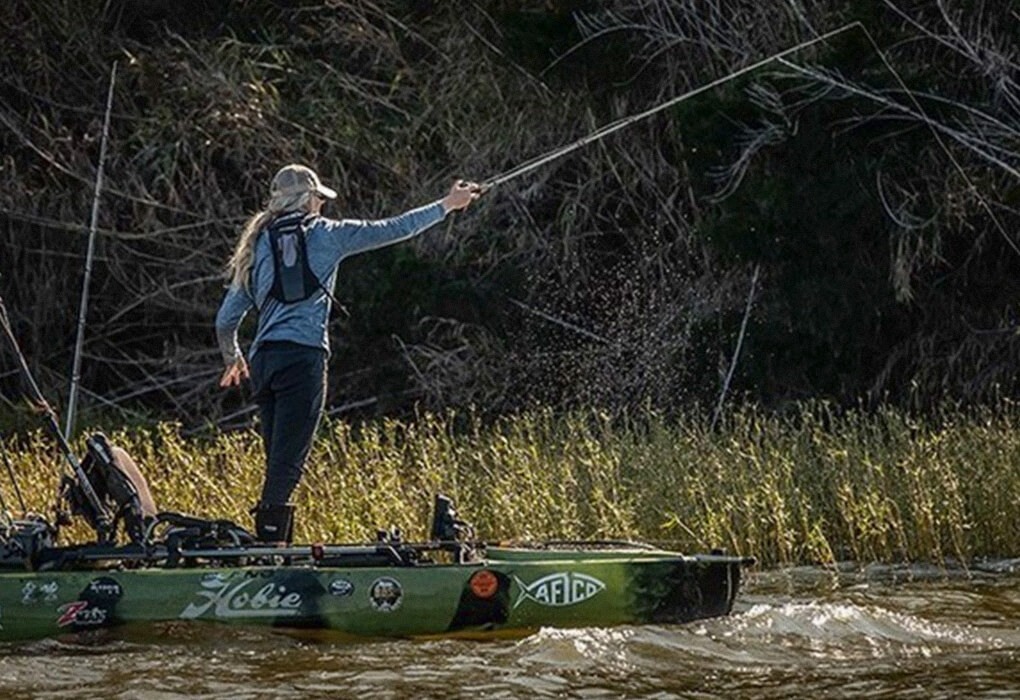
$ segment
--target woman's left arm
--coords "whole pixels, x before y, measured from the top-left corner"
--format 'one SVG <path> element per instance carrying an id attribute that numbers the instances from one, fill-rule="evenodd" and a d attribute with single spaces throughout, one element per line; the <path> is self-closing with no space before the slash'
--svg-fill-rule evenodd
<path id="1" fill-rule="evenodd" d="M 422 232 L 445 218 L 447 212 L 440 200 L 431 204 L 411 210 L 392 218 L 376 220 L 355 220 L 347 219 L 335 222 L 327 220 L 320 220 L 329 230 L 329 236 L 335 241 L 339 258 L 379 248 L 407 240 Z"/>
<path id="2" fill-rule="evenodd" d="M 482 188 L 474 183 L 458 181 L 444 198 L 425 206 L 413 209 L 393 218 L 377 220 L 354 220 L 332 221 L 325 219 L 318 220 L 328 229 L 328 235 L 338 247 L 338 259 L 351 255 L 397 243 L 411 238 L 444 219 L 447 213 L 454 210 L 463 209 L 481 194 Z"/>

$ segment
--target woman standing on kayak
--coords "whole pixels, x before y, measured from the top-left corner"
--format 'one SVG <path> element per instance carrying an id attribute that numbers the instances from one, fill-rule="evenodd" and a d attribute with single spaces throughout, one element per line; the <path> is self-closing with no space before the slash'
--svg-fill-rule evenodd
<path id="1" fill-rule="evenodd" d="M 219 383 L 223 388 L 239 385 L 250 371 L 238 345 L 237 328 L 253 306 L 258 314 L 257 330 L 249 354 L 254 395 L 260 411 L 261 429 L 266 456 L 266 476 L 259 502 L 253 510 L 257 537 L 266 542 L 291 542 L 294 507 L 288 501 L 300 479 L 308 452 L 324 407 L 327 359 L 329 351 L 328 322 L 339 263 L 347 256 L 407 240 L 442 220 L 451 211 L 465 208 L 482 193 L 477 184 L 458 181 L 444 198 L 393 218 L 373 221 L 328 219 L 320 215 L 323 204 L 338 193 L 322 184 L 316 173 L 306 166 L 293 164 L 281 168 L 273 178 L 267 207 L 246 222 L 226 269 L 230 283 L 216 318 L 216 334 L 226 367 Z"/>

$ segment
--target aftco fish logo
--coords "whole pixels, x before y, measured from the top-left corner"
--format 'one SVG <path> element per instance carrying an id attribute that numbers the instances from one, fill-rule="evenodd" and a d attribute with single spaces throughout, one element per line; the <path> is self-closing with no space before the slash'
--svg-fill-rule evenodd
<path id="1" fill-rule="evenodd" d="M 605 589 L 605 583 L 591 576 L 575 572 L 561 572 L 548 575 L 528 584 L 514 576 L 521 593 L 513 605 L 514 609 L 527 599 L 544 606 L 561 607 L 574 605 L 593 597 Z"/>

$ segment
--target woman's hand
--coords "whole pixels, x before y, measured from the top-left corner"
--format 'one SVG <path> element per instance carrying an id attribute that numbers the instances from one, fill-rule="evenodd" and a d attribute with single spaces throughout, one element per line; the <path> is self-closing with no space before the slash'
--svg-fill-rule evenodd
<path id="1" fill-rule="evenodd" d="M 485 189 L 477 183 L 469 182 L 462 180 L 457 180 L 452 187 L 448 194 L 443 198 L 442 202 L 447 212 L 463 209 L 484 193 Z"/>
<path id="2" fill-rule="evenodd" d="M 219 382 L 220 388 L 228 388 L 232 386 L 239 386 L 242 379 L 246 379 L 250 376 L 247 364 L 242 356 L 232 365 L 225 370 Z"/>

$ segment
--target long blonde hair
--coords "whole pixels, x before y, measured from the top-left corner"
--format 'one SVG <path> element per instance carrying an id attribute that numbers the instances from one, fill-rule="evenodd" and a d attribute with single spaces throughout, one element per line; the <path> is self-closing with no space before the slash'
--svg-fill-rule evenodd
<path id="1" fill-rule="evenodd" d="M 284 213 L 308 210 L 311 195 L 310 191 L 295 193 L 274 193 L 264 209 L 251 216 L 243 226 L 233 253 L 226 264 L 225 277 L 230 280 L 230 285 L 239 288 L 248 289 L 251 269 L 254 259 L 254 250 L 258 235 L 274 218 Z"/>

